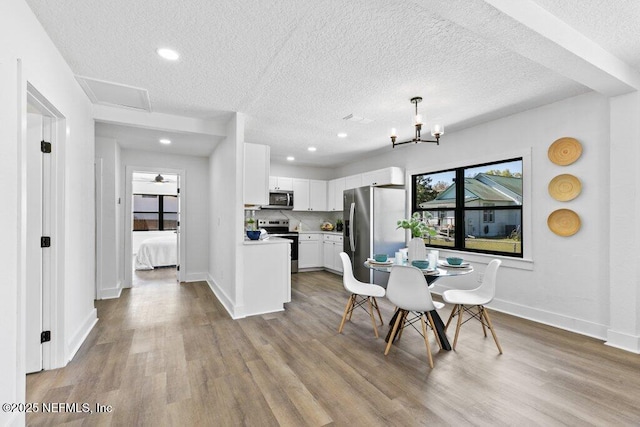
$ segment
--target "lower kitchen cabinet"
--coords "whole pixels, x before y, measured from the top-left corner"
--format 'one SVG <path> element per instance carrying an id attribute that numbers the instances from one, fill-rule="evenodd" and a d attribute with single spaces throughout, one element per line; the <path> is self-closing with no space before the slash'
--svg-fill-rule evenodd
<path id="1" fill-rule="evenodd" d="M 343 235 L 324 234 L 323 248 L 324 262 L 323 266 L 328 269 L 342 273 L 343 271 L 342 262 L 339 255 L 343 250 Z"/>
<path id="2" fill-rule="evenodd" d="M 322 237 L 323 235 L 319 233 L 299 233 L 298 265 L 299 269 L 312 268 L 320 268 L 323 266 Z"/>

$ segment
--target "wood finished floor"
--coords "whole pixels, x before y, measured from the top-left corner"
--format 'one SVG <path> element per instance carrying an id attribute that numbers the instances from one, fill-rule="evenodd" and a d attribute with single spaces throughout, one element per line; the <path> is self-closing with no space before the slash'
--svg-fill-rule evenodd
<path id="1" fill-rule="evenodd" d="M 293 275 L 292 301 L 283 312 L 232 321 L 204 282 L 181 284 L 161 279 L 124 291 L 120 299 L 95 302 L 100 320 L 74 359 L 66 368 L 27 375 L 27 402 L 87 402 L 113 405 L 111 414 L 28 414 L 28 425 L 60 425 L 299 426 L 536 425 L 640 425 L 640 356 L 605 346 L 597 340 L 494 312 L 492 318 L 505 354 L 499 356 L 491 336 L 484 338 L 479 323 L 464 325 L 456 352 L 439 351 L 431 335 L 435 369 L 429 369 L 423 340 L 414 330 L 407 330 L 385 358 L 383 337 L 375 340 L 370 320 L 364 312 L 356 312 L 340 336 L 336 331 L 348 296 L 339 277 L 323 271 Z M 389 321 L 393 307 L 385 300 L 378 301 L 385 321 Z M 445 307 L 441 314 L 445 321 L 451 307 Z"/>

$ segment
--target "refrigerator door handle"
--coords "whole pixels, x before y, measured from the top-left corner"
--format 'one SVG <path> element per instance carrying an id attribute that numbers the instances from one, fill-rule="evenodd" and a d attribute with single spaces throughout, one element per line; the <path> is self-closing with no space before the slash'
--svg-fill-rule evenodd
<path id="1" fill-rule="evenodd" d="M 351 203 L 350 209 L 349 220 L 349 235 L 351 251 L 355 253 L 355 240 L 354 227 L 355 207 L 355 203 Z"/>

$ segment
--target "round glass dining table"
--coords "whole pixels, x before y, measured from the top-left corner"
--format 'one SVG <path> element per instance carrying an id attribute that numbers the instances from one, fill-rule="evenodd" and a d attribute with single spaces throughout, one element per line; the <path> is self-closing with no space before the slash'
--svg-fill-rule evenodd
<path id="1" fill-rule="evenodd" d="M 449 266 L 445 261 L 439 260 L 436 268 L 421 269 L 430 288 L 435 281 L 442 277 L 451 277 L 465 275 L 469 274 L 474 271 L 473 266 L 467 263 L 461 266 Z M 451 351 L 451 346 L 445 332 L 445 326 L 436 309 L 435 310 L 430 312 L 434 321 L 437 334 L 443 350 Z M 395 261 L 386 263 L 381 263 L 370 260 L 368 260 L 363 264 L 368 268 L 378 271 L 390 273 L 394 265 L 402 265 L 406 266 L 410 264 L 406 261 L 400 264 L 395 263 Z M 384 342 L 386 342 L 390 339 L 392 328 L 390 327 Z M 390 322 L 390 326 L 394 323 L 398 312 L 396 311 Z M 398 334 L 396 332 L 396 337 L 393 337 L 394 341 Z"/>

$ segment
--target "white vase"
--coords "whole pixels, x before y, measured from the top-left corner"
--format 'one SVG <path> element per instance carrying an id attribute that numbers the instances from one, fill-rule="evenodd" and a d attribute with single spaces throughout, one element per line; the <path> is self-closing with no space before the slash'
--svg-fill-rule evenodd
<path id="1" fill-rule="evenodd" d="M 418 237 L 414 237 L 409 241 L 408 246 L 408 260 L 410 264 L 414 260 L 423 260 L 427 259 L 427 251 L 424 242 L 423 238 Z"/>

